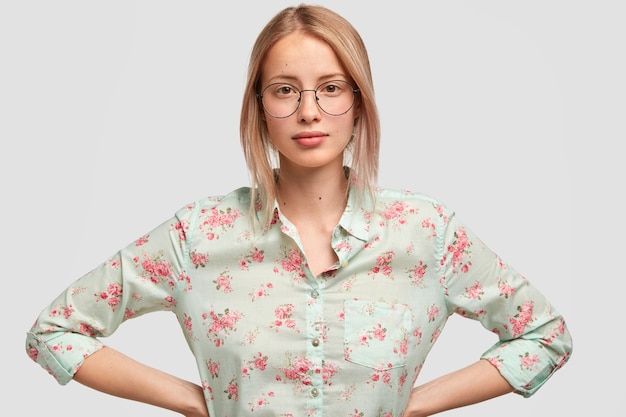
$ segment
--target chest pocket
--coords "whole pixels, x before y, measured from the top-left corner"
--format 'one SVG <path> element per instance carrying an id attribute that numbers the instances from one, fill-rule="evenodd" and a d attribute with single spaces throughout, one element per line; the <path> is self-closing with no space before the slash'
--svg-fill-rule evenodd
<path id="1" fill-rule="evenodd" d="M 344 333 L 344 345 L 345 359 L 351 362 L 380 370 L 405 366 L 411 322 L 411 312 L 409 307 L 403 304 L 390 304 L 382 302 L 374 302 L 362 300 L 344 300 L 344 306 L 345 328 Z"/>

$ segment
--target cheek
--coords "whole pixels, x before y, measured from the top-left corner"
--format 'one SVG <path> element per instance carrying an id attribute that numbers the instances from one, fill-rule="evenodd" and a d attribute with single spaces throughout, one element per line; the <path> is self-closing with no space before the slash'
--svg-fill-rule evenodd
<path id="1" fill-rule="evenodd" d="M 276 133 L 277 127 L 275 121 L 273 118 L 268 120 L 267 116 L 265 119 L 265 124 L 270 137 L 274 136 L 275 131 Z"/>
<path id="2" fill-rule="evenodd" d="M 288 122 L 286 119 L 277 119 L 270 117 L 266 117 L 265 123 L 267 131 L 269 137 L 272 142 L 279 141 L 287 134 L 288 130 L 286 127 Z"/>

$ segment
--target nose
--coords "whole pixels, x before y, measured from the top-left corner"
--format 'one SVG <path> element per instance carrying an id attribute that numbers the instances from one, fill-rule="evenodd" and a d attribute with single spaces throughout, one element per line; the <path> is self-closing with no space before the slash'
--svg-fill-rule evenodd
<path id="1" fill-rule="evenodd" d="M 317 95 L 316 90 L 302 90 L 300 93 L 300 104 L 298 110 L 298 116 L 301 121 L 310 122 L 310 121 L 319 120 L 320 116 L 320 109 L 317 102 Z M 313 94 L 303 94 L 308 92 Z"/>

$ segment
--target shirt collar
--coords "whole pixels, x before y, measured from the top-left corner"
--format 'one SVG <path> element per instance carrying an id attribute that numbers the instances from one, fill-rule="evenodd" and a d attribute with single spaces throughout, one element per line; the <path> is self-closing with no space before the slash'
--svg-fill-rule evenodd
<path id="1" fill-rule="evenodd" d="M 372 204 L 368 194 L 364 192 L 363 199 L 360 205 L 358 199 L 358 190 L 356 190 L 355 186 L 351 186 L 349 190 L 348 201 L 343 214 L 338 224 L 345 229 L 349 233 L 358 239 L 363 241 L 367 241 L 369 233 L 369 223 L 371 208 Z"/>

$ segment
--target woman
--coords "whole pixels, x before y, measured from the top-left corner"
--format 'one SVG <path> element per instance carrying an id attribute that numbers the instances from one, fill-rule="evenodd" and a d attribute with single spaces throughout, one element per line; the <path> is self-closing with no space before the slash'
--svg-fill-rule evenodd
<path id="1" fill-rule="evenodd" d="M 531 397 L 570 357 L 572 344 L 564 320 L 544 296 L 486 246 L 441 203 L 421 194 L 377 188 L 379 125 L 367 52 L 358 34 L 346 20 L 326 8 L 304 5 L 283 10 L 266 25 L 253 46 L 241 117 L 241 141 L 252 178 L 252 186 L 194 202 L 71 285 L 41 313 L 26 340 L 28 354 L 63 384 L 73 379 L 94 389 L 194 416 L 427 416 L 512 392 Z M 110 335 L 123 321 L 158 309 L 175 313 L 196 360 L 201 379 L 197 385 L 144 365 L 103 344 L 96 337 Z M 453 312 L 478 321 L 500 339 L 474 363 L 424 384 L 415 383 L 430 349 Z"/>

